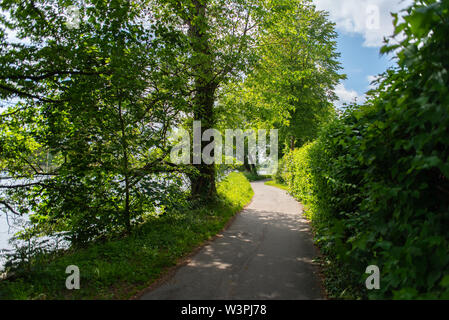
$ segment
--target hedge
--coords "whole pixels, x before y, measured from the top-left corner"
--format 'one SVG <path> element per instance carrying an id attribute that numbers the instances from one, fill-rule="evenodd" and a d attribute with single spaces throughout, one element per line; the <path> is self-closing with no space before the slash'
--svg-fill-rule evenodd
<path id="1" fill-rule="evenodd" d="M 449 299 L 449 51 L 449 23 L 449 2 L 427 1 L 427 5 L 415 4 L 410 7 L 403 23 L 396 23 L 396 32 L 404 31 L 405 39 L 398 45 L 383 47 L 382 52 L 397 50 L 398 65 L 383 75 L 378 87 L 363 106 L 352 106 L 339 118 L 334 120 L 323 129 L 318 140 L 286 155 L 283 162 L 282 178 L 288 183 L 290 192 L 307 205 L 316 233 L 316 240 L 338 277 L 333 277 L 328 283 L 331 296 L 338 297 L 385 299 Z M 365 288 L 365 270 L 368 265 L 378 265 L 381 272 L 381 289 L 369 291 Z"/>

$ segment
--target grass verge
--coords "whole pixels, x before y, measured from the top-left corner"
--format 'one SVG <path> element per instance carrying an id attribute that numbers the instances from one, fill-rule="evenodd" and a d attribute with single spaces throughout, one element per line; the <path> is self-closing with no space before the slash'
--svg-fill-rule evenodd
<path id="1" fill-rule="evenodd" d="M 275 181 L 271 180 L 266 182 L 265 181 L 265 185 L 276 187 L 284 190 L 288 191 L 288 186 L 283 184 L 276 183 Z"/>
<path id="2" fill-rule="evenodd" d="M 178 261 L 204 242 L 220 232 L 229 220 L 233 216 L 249 203 L 254 193 L 248 181 L 242 173 L 232 173 L 217 186 L 219 200 L 215 203 L 203 208 L 184 212 L 171 212 L 147 222 L 139 227 L 130 235 L 121 239 L 98 244 L 93 244 L 87 248 L 69 251 L 55 258 L 49 257 L 30 266 L 29 270 L 22 272 L 14 279 L 0 281 L 0 299 L 127 299 L 154 282 L 170 267 L 176 265 Z M 67 290 L 65 286 L 66 277 L 70 276 L 64 272 L 69 265 L 75 265 L 79 267 L 80 273 L 80 290 Z"/>
<path id="3" fill-rule="evenodd" d="M 255 174 L 251 172 L 243 171 L 243 175 L 251 182 L 259 181 L 269 179 L 271 178 L 271 176 L 265 175 L 261 175 Z"/>

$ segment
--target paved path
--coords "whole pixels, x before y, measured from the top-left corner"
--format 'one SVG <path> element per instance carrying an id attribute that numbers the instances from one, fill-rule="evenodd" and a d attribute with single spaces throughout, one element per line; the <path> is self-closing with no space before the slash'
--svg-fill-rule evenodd
<path id="1" fill-rule="evenodd" d="M 177 299 L 181 300 L 210 299 L 322 299 L 322 294 L 316 267 L 311 260 L 318 254 L 312 242 L 308 224 L 301 215 L 302 207 L 284 191 L 274 187 L 264 185 L 264 182 L 256 182 L 252 184 L 255 194 L 251 204 L 237 216 L 231 226 L 212 242 L 204 247 L 184 266 L 180 267 L 172 277 L 155 289 L 143 295 L 140 299 Z"/>

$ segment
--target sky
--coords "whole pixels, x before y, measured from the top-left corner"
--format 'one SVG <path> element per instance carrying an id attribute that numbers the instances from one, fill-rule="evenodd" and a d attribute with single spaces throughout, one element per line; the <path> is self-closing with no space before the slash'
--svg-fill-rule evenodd
<path id="1" fill-rule="evenodd" d="M 390 12 L 399 13 L 413 2 L 409 0 L 313 0 L 318 9 L 328 11 L 330 20 L 336 23 L 336 28 L 339 36 L 337 40 L 337 49 L 341 54 L 340 61 L 344 72 L 349 78 L 336 87 L 336 93 L 340 100 L 336 105 L 340 107 L 345 103 L 349 103 L 354 101 L 363 102 L 365 97 L 365 92 L 369 90 L 371 81 L 379 74 L 395 63 L 391 56 L 381 56 L 379 52 L 384 38 L 393 34 L 393 19 Z"/>

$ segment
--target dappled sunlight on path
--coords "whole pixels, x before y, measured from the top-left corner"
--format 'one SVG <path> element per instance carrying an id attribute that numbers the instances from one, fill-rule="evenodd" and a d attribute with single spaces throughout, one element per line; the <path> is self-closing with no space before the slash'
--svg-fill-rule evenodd
<path id="1" fill-rule="evenodd" d="M 204 247 L 173 275 L 157 288 L 143 295 L 142 299 L 321 299 L 322 294 L 316 267 L 311 260 L 318 254 L 313 244 L 308 224 L 302 215 L 302 206 L 293 199 L 284 191 L 273 187 L 265 186 L 263 182 L 256 182 L 251 184 L 255 192 L 252 203 L 235 219 L 231 226 L 213 241 Z"/>

